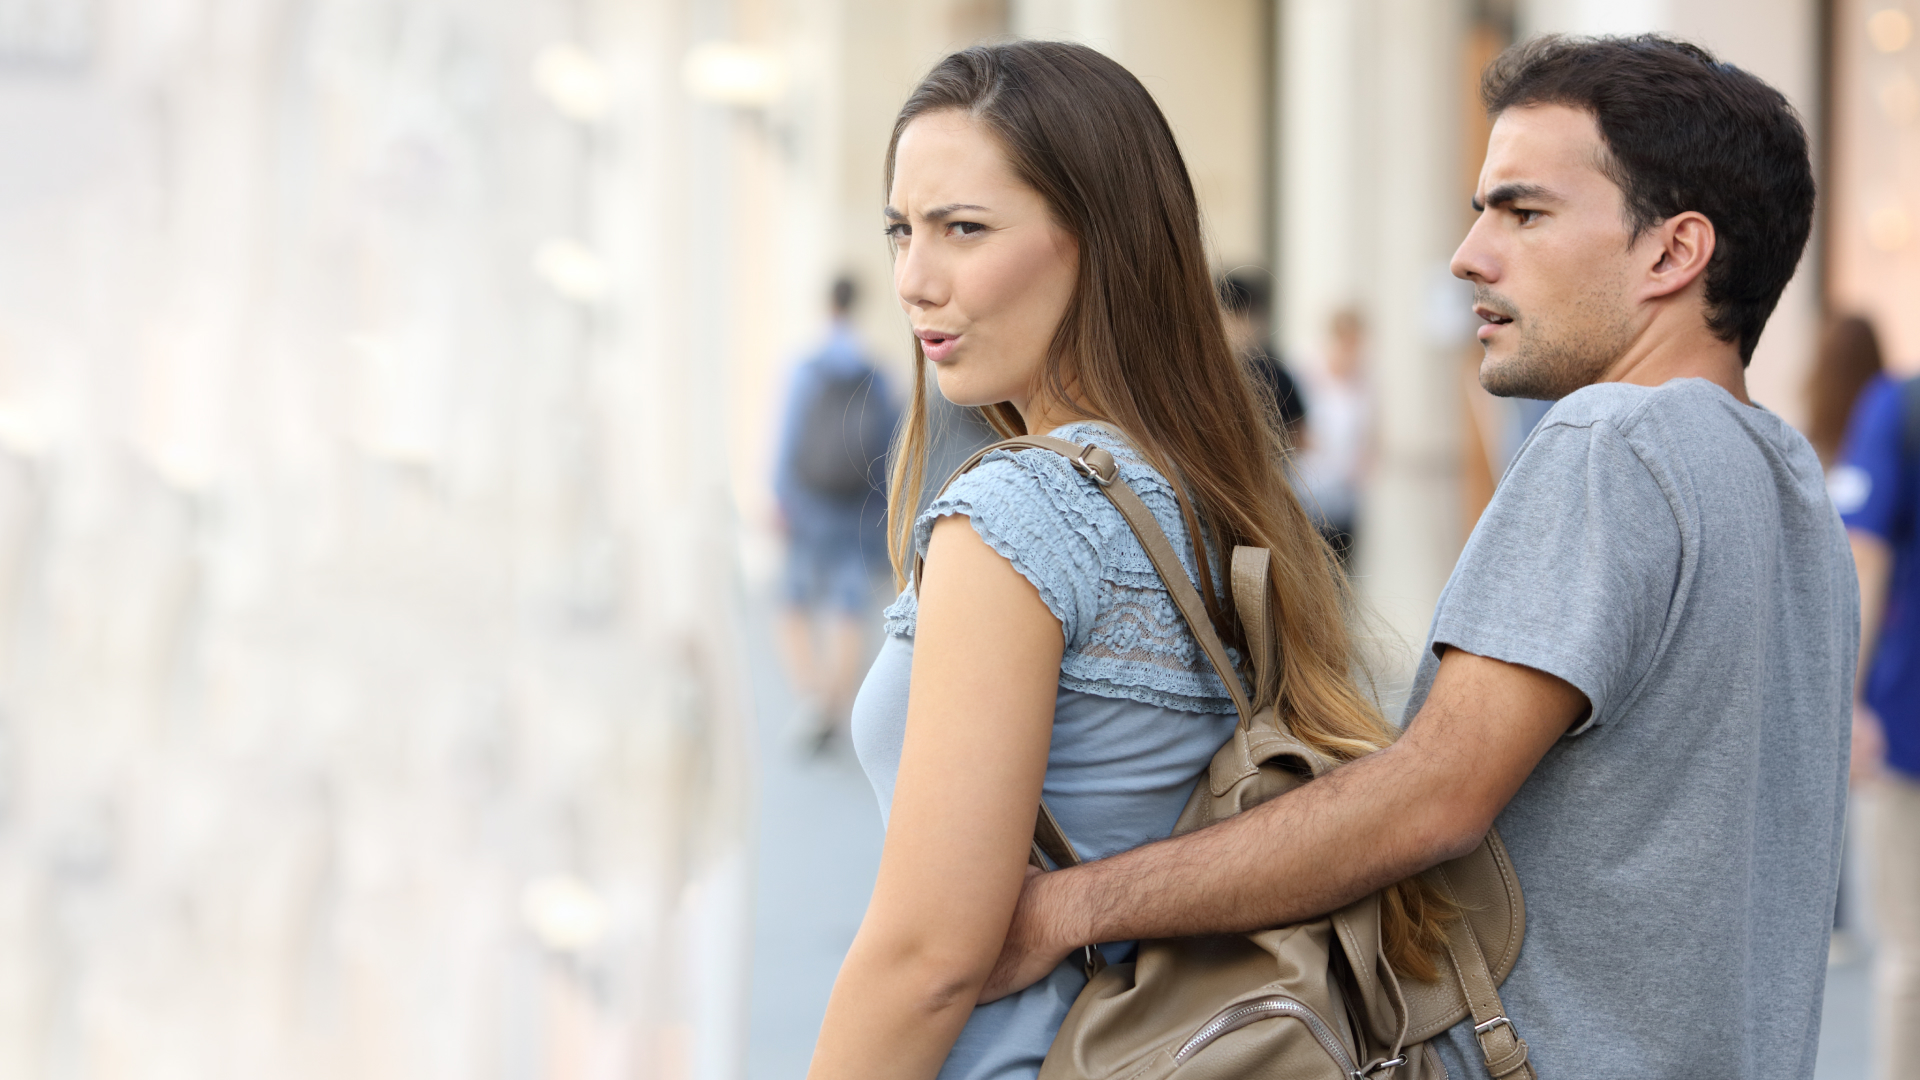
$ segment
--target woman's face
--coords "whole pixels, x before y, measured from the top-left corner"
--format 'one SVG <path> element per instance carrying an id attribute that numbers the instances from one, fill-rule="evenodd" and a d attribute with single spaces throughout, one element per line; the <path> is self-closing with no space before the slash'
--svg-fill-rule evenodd
<path id="1" fill-rule="evenodd" d="M 956 404 L 976 407 L 1010 401 L 1034 427 L 1029 401 L 1077 282 L 1078 244 L 1056 223 L 1044 199 L 1016 176 L 996 138 L 963 112 L 950 110 L 926 114 L 909 123 L 897 143 L 893 183 L 885 213 L 895 250 L 894 275 L 897 294 L 928 360 L 933 361 L 941 394 Z"/>

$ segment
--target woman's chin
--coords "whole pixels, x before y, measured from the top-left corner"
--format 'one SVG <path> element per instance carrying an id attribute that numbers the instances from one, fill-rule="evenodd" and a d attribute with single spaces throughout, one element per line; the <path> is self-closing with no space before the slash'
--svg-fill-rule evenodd
<path id="1" fill-rule="evenodd" d="M 1003 393 L 996 396 L 950 368 L 942 366 L 935 369 L 936 385 L 942 396 L 951 404 L 961 407 L 984 407 L 1008 400 L 1010 395 Z"/>

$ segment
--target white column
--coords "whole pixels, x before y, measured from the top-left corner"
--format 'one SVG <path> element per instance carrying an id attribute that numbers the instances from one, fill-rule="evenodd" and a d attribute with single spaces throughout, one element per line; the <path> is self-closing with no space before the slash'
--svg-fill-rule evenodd
<path id="1" fill-rule="evenodd" d="M 1024 38 L 1078 41 L 1123 61 L 1122 0 L 1012 0 L 1010 11 L 1013 33 Z"/>
<path id="2" fill-rule="evenodd" d="M 1284 0 L 1281 6 L 1280 301 L 1283 346 L 1294 363 L 1311 363 L 1322 347 L 1329 318 L 1342 305 L 1356 305 L 1367 318 L 1379 440 L 1376 466 L 1360 522 L 1362 535 L 1356 570 L 1362 592 L 1400 643 L 1382 657 L 1387 668 L 1408 668 L 1458 550 L 1455 443 L 1460 410 L 1455 378 L 1468 300 L 1446 269 L 1462 220 L 1457 149 L 1460 115 L 1459 62 L 1466 19 L 1462 4 L 1413 0 Z"/>
<path id="3" fill-rule="evenodd" d="M 726 331 L 740 291 L 726 239 L 733 161 L 686 107 L 677 74 L 695 4 L 677 0 L 477 0 L 459 5 L 273 1 L 239 5 L 98 5 L 90 64 L 0 71 L 0 425 L 0 1076 L 357 1077 L 609 1075 L 726 1080 L 740 1072 L 746 840 L 725 423 Z"/>

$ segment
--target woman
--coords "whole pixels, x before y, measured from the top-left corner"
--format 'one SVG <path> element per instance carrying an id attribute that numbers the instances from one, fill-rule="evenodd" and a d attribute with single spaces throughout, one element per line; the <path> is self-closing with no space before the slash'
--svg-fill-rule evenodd
<path id="1" fill-rule="evenodd" d="M 889 823 L 874 899 L 837 980 L 810 1073 L 815 1077 L 1032 1077 L 1085 977 L 1070 963 L 1026 991 L 975 1008 L 1020 895 L 1038 802 L 1043 794 L 1083 858 L 1100 858 L 1167 835 L 1208 760 L 1234 727 L 1233 707 L 1123 519 L 1066 459 L 1044 451 L 996 452 L 913 519 L 891 522 L 895 571 L 906 588 L 887 614 L 888 638 L 854 705 L 854 741 Z M 916 389 L 895 459 L 890 507 L 913 507 L 928 447 L 924 368 L 931 361 L 943 397 L 982 410 L 999 433 L 1044 433 L 1105 447 L 1175 545 L 1225 641 L 1244 641 L 1223 585 L 1221 554 L 1242 543 L 1271 547 L 1285 669 L 1253 690 L 1259 703 L 1279 699 L 1301 739 L 1340 760 L 1384 746 L 1394 733 L 1353 682 L 1342 585 L 1329 551 L 1287 488 L 1277 426 L 1227 342 L 1207 271 L 1192 186 L 1167 124 L 1141 84 L 1112 60 L 1076 44 L 1020 43 L 972 48 L 941 61 L 898 116 L 887 158 L 887 231 L 895 250 L 895 287 L 917 338 Z M 1432 977 L 1438 907 L 1415 885 L 1389 890 L 1390 954 L 1414 976 Z M 917 591 L 906 579 L 915 556 L 926 559 Z M 1105 946 L 1109 961 L 1125 960 L 1132 943 Z"/>

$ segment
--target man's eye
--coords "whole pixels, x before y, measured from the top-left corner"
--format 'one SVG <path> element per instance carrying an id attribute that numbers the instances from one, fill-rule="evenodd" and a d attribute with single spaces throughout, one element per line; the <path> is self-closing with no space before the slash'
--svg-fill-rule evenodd
<path id="1" fill-rule="evenodd" d="M 1521 225 L 1529 225 L 1542 216 L 1542 212 L 1535 210 L 1514 208 L 1513 212 L 1518 219 Z"/>
<path id="2" fill-rule="evenodd" d="M 962 221 L 949 223 L 948 228 L 962 235 L 972 235 L 986 230 L 986 226 L 979 223 Z"/>

